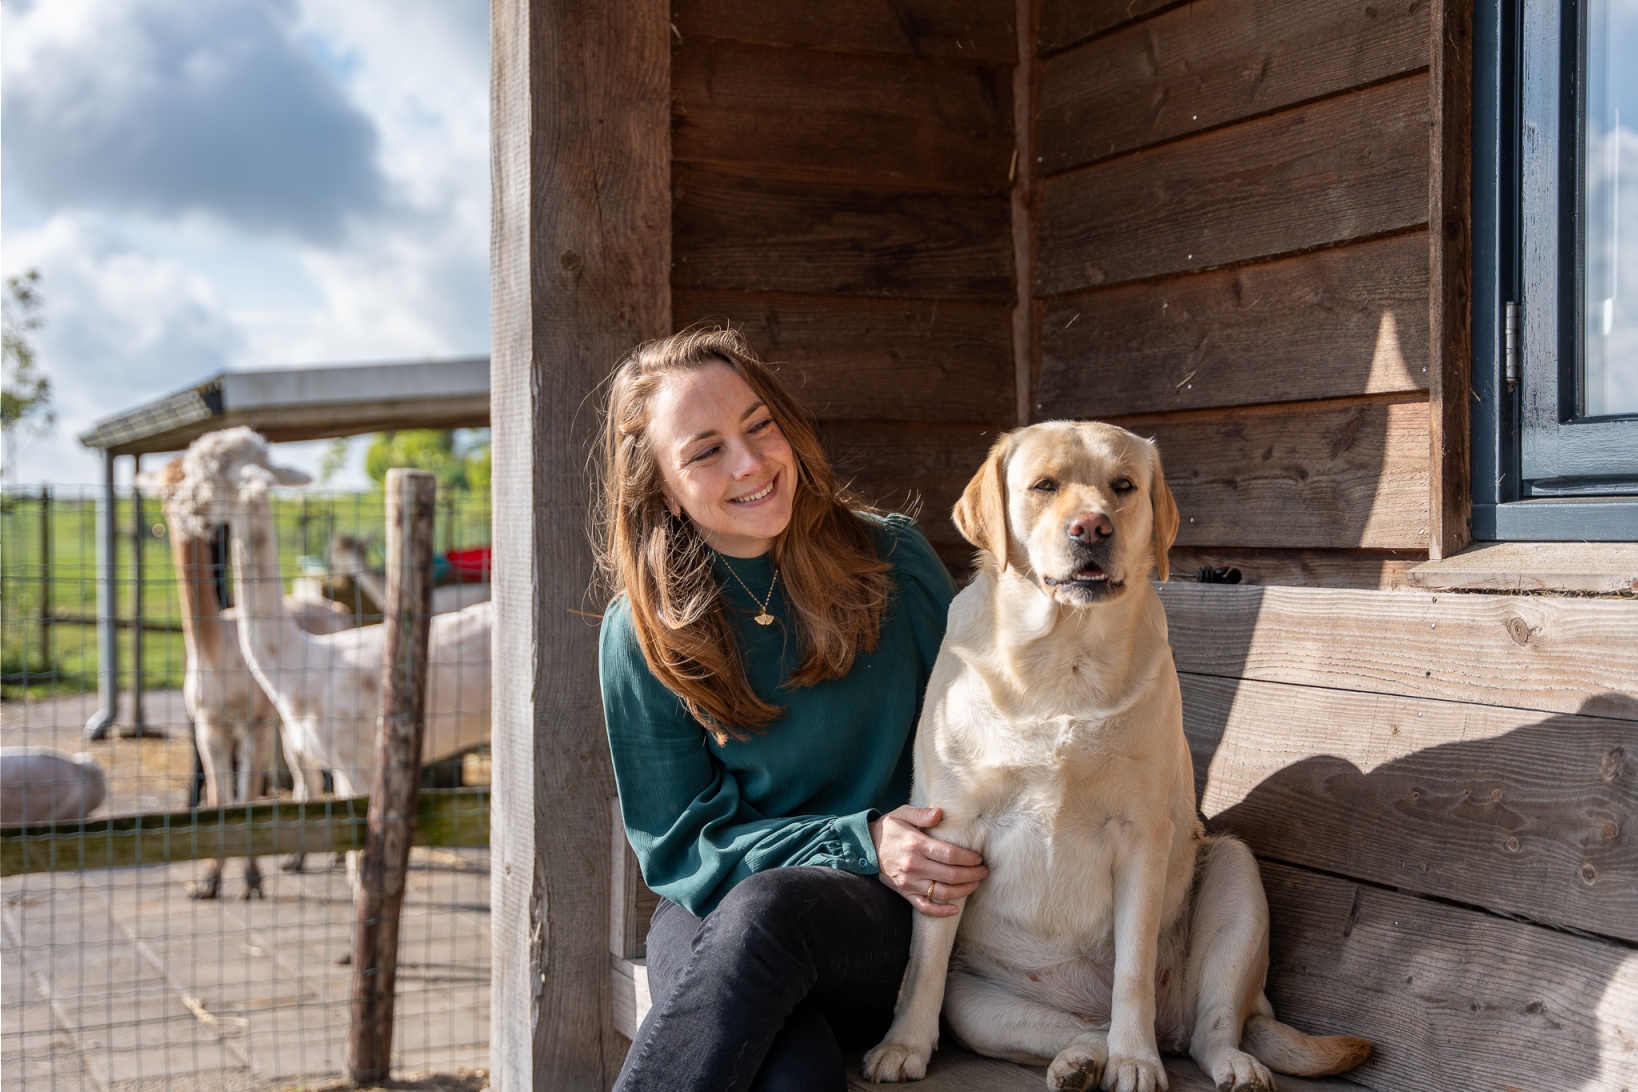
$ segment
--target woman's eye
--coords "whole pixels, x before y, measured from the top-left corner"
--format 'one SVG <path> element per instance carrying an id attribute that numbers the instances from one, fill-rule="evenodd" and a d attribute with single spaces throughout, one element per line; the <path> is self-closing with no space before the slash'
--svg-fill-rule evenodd
<path id="1" fill-rule="evenodd" d="M 1055 493 L 1059 487 L 1053 479 L 1047 478 L 1043 478 L 1035 483 L 1032 487 L 1035 491 L 1046 493 Z"/>
<path id="2" fill-rule="evenodd" d="M 717 453 L 719 447 L 714 445 L 701 450 L 692 455 L 687 461 L 690 464 L 699 462 Z"/>
<path id="3" fill-rule="evenodd" d="M 1112 483 L 1113 490 L 1118 494 L 1123 494 L 1132 491 L 1135 487 L 1134 483 L 1129 479 L 1125 478 L 1121 478 Z"/>
<path id="4" fill-rule="evenodd" d="M 772 417 L 759 420 L 752 425 L 749 430 L 753 434 L 758 434 L 764 432 L 774 424 Z"/>

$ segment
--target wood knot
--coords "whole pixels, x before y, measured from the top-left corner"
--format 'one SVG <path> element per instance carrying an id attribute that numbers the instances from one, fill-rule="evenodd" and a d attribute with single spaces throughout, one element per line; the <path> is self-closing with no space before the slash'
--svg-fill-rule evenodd
<path id="1" fill-rule="evenodd" d="M 1516 836 L 1510 836 L 1506 842 L 1506 847 L 1509 852 L 1516 853 L 1520 850 L 1520 843 Z"/>
<path id="2" fill-rule="evenodd" d="M 1505 627 L 1509 635 L 1516 644 L 1524 646 L 1529 643 L 1534 634 L 1534 630 L 1521 618 L 1512 615 L 1505 623 Z"/>
<path id="3" fill-rule="evenodd" d="M 1612 782 L 1621 776 L 1624 771 L 1626 757 L 1624 748 L 1618 746 L 1613 748 L 1602 757 L 1600 764 L 1600 779 L 1605 782 Z"/>
<path id="4" fill-rule="evenodd" d="M 582 258 L 574 249 L 568 249 L 560 254 L 558 265 L 564 272 L 574 272 L 582 266 Z"/>
<path id="5" fill-rule="evenodd" d="M 1590 885 L 1595 881 L 1597 874 L 1596 869 L 1589 863 L 1585 863 L 1581 868 L 1580 873 L 1582 880 L 1586 883 Z"/>

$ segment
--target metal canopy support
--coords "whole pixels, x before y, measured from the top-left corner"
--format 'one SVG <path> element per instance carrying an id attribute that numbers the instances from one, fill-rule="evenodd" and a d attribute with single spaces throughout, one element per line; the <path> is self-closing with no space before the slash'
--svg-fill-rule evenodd
<path id="1" fill-rule="evenodd" d="M 97 509 L 97 606 L 99 661 L 99 709 L 86 724 L 86 736 L 92 740 L 105 739 L 117 717 L 118 705 L 117 578 L 117 518 L 113 452 L 104 450 L 104 489 Z"/>

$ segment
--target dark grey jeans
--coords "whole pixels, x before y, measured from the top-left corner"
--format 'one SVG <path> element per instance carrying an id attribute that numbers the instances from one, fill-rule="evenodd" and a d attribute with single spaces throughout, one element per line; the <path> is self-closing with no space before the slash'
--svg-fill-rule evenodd
<path id="1" fill-rule="evenodd" d="M 646 946 L 652 1006 L 631 1047 L 615 1092 L 747 1092 L 842 1092 L 845 1088 L 844 1047 L 860 1055 L 886 1033 L 907 959 L 912 911 L 908 903 L 873 876 L 861 876 L 822 867 L 771 868 L 741 881 L 704 920 L 663 899 L 653 918 Z"/>

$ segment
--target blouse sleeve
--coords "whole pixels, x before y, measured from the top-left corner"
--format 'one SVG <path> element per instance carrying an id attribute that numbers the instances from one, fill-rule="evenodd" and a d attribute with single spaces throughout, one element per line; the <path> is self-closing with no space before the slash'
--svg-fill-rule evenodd
<path id="1" fill-rule="evenodd" d="M 736 776 L 713 757 L 704 731 L 680 700 L 650 673 L 634 632 L 627 602 L 620 597 L 605 611 L 600 638 L 600 676 L 606 725 L 625 830 L 649 888 L 699 916 L 707 914 L 736 882 L 757 871 L 786 865 L 822 865 L 869 875 L 878 870 L 867 824 L 874 814 L 764 817 L 742 799 Z"/>
<path id="2" fill-rule="evenodd" d="M 949 572 L 916 522 L 908 516 L 893 514 L 884 517 L 883 522 L 893 535 L 892 560 L 897 571 L 900 609 L 909 612 L 921 666 L 921 687 L 923 691 L 930 676 L 945 631 L 949 607 L 958 590 Z"/>

